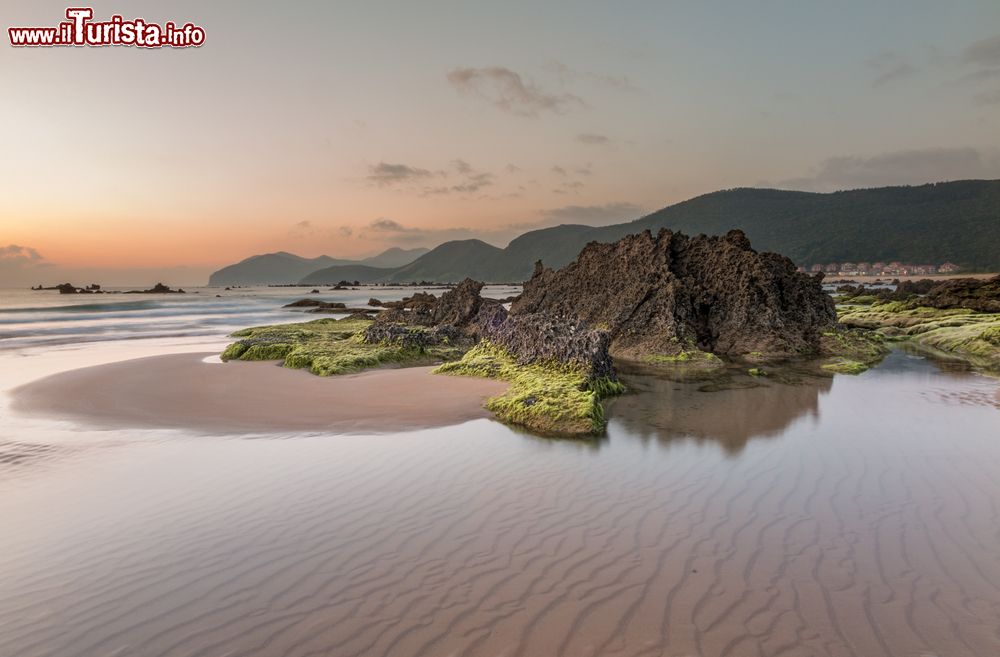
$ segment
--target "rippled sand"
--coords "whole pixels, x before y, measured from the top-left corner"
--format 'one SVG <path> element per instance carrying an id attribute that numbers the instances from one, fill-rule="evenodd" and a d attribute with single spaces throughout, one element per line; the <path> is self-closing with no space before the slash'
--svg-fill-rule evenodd
<path id="1" fill-rule="evenodd" d="M 329 656 L 555 655 L 961 657 L 1000 655 L 1000 413 L 992 403 L 967 403 L 995 395 L 996 382 L 969 376 L 943 375 L 925 362 L 896 354 L 885 367 L 859 377 L 704 393 L 690 385 L 638 379 L 632 384 L 643 393 L 616 402 L 608 438 L 592 444 L 534 439 L 487 420 L 409 434 L 242 439 L 163 432 L 88 432 L 32 420 L 1 446 L 0 476 L 0 655 Z"/>

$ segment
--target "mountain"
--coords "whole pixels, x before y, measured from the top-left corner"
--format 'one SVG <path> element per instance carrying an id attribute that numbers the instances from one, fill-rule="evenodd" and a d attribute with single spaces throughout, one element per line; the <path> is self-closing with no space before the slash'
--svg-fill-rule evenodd
<path id="1" fill-rule="evenodd" d="M 311 273 L 297 282 L 303 285 L 333 285 L 342 281 L 367 283 L 387 280 L 395 272 L 397 268 L 380 268 L 357 264 L 350 264 L 346 265 L 338 265 L 327 267 Z"/>
<path id="2" fill-rule="evenodd" d="M 378 268 L 395 268 L 404 266 L 412 262 L 421 256 L 429 252 L 430 249 L 422 248 L 402 249 L 398 247 L 393 247 L 377 255 L 360 260 L 359 264 L 365 265 Z"/>
<path id="3" fill-rule="evenodd" d="M 530 277 L 536 259 L 555 269 L 571 262 L 589 241 L 613 242 L 629 234 L 665 228 L 690 234 L 723 234 L 736 227 L 746 232 L 756 250 L 782 253 L 801 265 L 848 261 L 855 262 L 896 261 L 936 264 L 949 261 L 970 269 L 1000 271 L 1000 180 L 969 180 L 913 186 L 876 188 L 824 193 L 748 188 L 718 191 L 672 205 L 632 222 L 601 227 L 564 225 L 532 231 L 519 236 L 501 250 L 477 239 L 447 242 L 400 267 L 357 270 L 350 277 L 337 268 L 345 263 L 332 263 L 301 275 L 307 284 L 357 280 L 365 282 L 459 281 L 467 276 L 490 282 L 520 282 Z"/>
<path id="4" fill-rule="evenodd" d="M 338 264 L 348 264 L 352 261 L 340 260 L 325 256 L 309 259 L 285 252 L 277 252 L 250 257 L 238 263 L 223 268 L 211 274 L 208 285 L 214 286 L 297 283 L 301 278 L 316 269 Z"/>
<path id="5" fill-rule="evenodd" d="M 379 268 L 395 269 L 409 263 L 429 251 L 424 248 L 409 249 L 391 248 L 381 253 L 359 261 L 322 256 L 310 259 L 285 252 L 281 252 L 252 256 L 238 263 L 223 268 L 211 274 L 208 286 L 218 286 L 277 284 L 295 284 L 312 272 L 332 266 L 364 266 L 368 269 Z M 333 282 L 341 280 L 356 280 L 353 278 L 342 277 Z"/>
<path id="6" fill-rule="evenodd" d="M 343 280 L 366 282 L 459 281 L 468 276 L 480 280 L 493 280 L 501 266 L 498 262 L 503 256 L 503 250 L 479 240 L 471 239 L 446 242 L 408 264 L 398 268 L 361 270 L 355 267 L 333 266 L 315 271 L 301 280 L 303 284 L 322 284 L 333 283 Z"/>
<path id="7" fill-rule="evenodd" d="M 747 188 L 715 192 L 670 206 L 632 222 L 602 227 L 561 226 L 527 233 L 510 242 L 496 272 L 501 280 L 522 280 L 530 275 L 533 260 L 541 258 L 547 266 L 559 268 L 573 260 L 588 241 L 613 242 L 629 234 L 665 228 L 690 234 L 723 234 L 736 227 L 746 232 L 756 250 L 778 252 L 805 266 L 820 263 L 895 261 L 936 264 L 951 261 L 974 270 L 1000 271 L 1000 180 L 986 181 L 977 180 L 930 184 L 912 187 L 890 187 L 823 193 Z"/>

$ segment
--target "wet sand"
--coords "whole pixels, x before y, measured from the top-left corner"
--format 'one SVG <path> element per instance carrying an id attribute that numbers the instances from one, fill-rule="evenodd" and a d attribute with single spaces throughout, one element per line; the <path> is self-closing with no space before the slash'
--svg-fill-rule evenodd
<path id="1" fill-rule="evenodd" d="M 696 384 L 630 379 L 634 392 L 614 403 L 607 439 L 586 444 L 532 438 L 489 420 L 396 435 L 238 439 L 178 433 L 138 437 L 134 431 L 95 432 L 20 416 L 2 418 L 0 482 L 0 655 L 23 657 L 221 657 L 497 657 L 982 657 L 1000 655 L 999 442 L 995 380 L 936 369 L 923 360 L 897 351 L 882 366 L 861 376 L 702 393 Z M 247 363 L 247 372 L 271 366 Z"/>
<path id="2" fill-rule="evenodd" d="M 246 433 L 288 431 L 318 431 L 342 433 L 382 433 L 451 425 L 491 416 L 483 407 L 484 399 L 502 392 L 507 384 L 492 380 L 430 375 L 431 367 L 384 369 L 334 377 L 319 377 L 303 371 L 284 368 L 273 362 L 203 362 L 214 354 L 190 353 L 150 357 L 62 372 L 22 386 L 12 392 L 12 407 L 16 412 L 72 419 L 103 428 L 172 428 L 214 433 Z"/>

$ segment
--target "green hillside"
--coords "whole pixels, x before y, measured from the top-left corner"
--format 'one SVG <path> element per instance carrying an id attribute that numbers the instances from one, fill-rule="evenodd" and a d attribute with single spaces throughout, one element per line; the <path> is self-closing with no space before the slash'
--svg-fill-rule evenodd
<path id="1" fill-rule="evenodd" d="M 690 234 L 721 234 L 738 227 L 747 233 L 756 249 L 781 253 L 802 265 L 850 261 L 896 261 L 935 264 L 951 261 L 971 270 L 1000 271 L 1000 181 L 969 180 L 908 187 L 890 187 L 823 193 L 747 188 L 719 191 L 672 205 L 632 222 L 601 227 L 563 225 L 524 233 L 502 250 L 479 240 L 452 241 L 441 245 L 400 268 L 344 268 L 345 262 L 334 262 L 298 277 L 306 283 L 326 283 L 347 279 L 367 282 L 458 281 L 466 277 L 492 282 L 518 282 L 530 276 L 534 261 L 541 260 L 549 267 L 560 267 L 573 260 L 585 244 L 591 241 L 612 242 L 630 233 L 665 228 Z"/>

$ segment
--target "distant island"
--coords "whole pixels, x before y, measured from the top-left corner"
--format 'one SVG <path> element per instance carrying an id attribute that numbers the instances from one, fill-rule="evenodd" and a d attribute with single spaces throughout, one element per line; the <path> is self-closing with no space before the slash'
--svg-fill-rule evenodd
<path id="1" fill-rule="evenodd" d="M 59 291 L 60 294 L 122 294 L 186 294 L 184 289 L 174 289 L 162 283 L 158 283 L 152 288 L 141 290 L 130 290 L 126 291 L 114 290 L 106 290 L 102 289 L 101 285 L 95 283 L 91 284 L 86 287 L 78 287 L 70 283 L 64 283 L 50 287 L 46 287 L 39 285 L 30 289 L 34 291 Z"/>
<path id="2" fill-rule="evenodd" d="M 691 234 L 721 235 L 736 227 L 742 229 L 760 250 L 781 253 L 805 269 L 835 263 L 933 263 L 939 269 L 947 263 L 962 271 L 1000 271 L 1000 180 L 967 180 L 914 186 L 888 187 L 823 193 L 747 188 L 718 191 L 672 205 L 631 222 L 601 227 L 568 224 L 524 233 L 502 249 L 475 239 L 446 242 L 427 252 L 393 250 L 363 261 L 340 261 L 327 257 L 308 259 L 284 252 L 254 256 L 213 273 L 208 284 L 216 286 L 279 283 L 332 284 L 345 280 L 365 283 L 456 282 L 468 277 L 489 282 L 520 282 L 530 277 L 536 259 L 553 268 L 570 263 L 588 242 L 611 243 L 627 235 L 666 228 Z"/>

